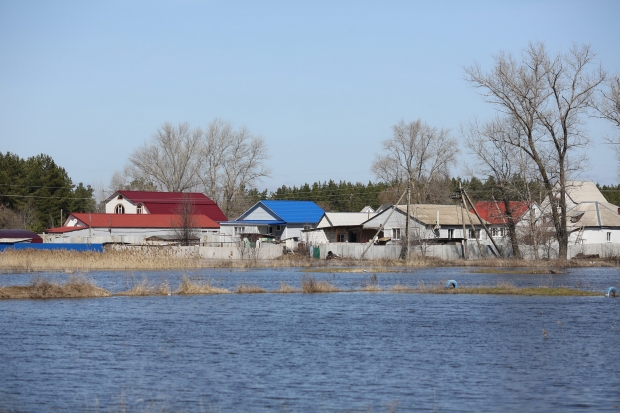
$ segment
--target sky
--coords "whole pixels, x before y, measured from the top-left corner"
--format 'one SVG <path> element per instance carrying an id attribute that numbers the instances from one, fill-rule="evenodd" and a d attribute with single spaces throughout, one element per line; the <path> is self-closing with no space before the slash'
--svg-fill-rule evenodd
<path id="1" fill-rule="evenodd" d="M 114 172 L 122 170 L 132 152 L 147 142 L 164 122 L 185 122 L 204 129 L 217 117 L 263 137 L 269 149 L 272 176 L 257 185 L 260 190 L 330 180 L 368 183 L 376 180 L 369 169 L 376 153 L 381 153 L 381 142 L 392 137 L 392 126 L 402 120 L 409 122 L 419 119 L 434 127 L 450 129 L 451 135 L 460 141 L 459 127 L 473 119 L 490 120 L 496 112 L 465 80 L 464 68 L 476 62 L 490 70 L 493 55 L 503 51 L 519 55 L 529 42 L 544 42 L 553 54 L 568 51 L 572 44 L 591 44 L 598 61 L 609 73 L 620 73 L 620 0 L 498 1 L 198 1 L 186 0 L 60 1 L 0 0 L 0 153 L 13 152 L 23 158 L 45 153 L 66 170 L 73 182 L 107 187 Z M 597 119 L 587 120 L 592 143 L 588 151 L 591 166 L 579 178 L 605 184 L 617 184 L 617 162 L 602 138 L 616 133 L 609 124 Z M 453 176 L 463 176 L 473 157 L 462 147 L 462 155 L 452 169 Z"/>

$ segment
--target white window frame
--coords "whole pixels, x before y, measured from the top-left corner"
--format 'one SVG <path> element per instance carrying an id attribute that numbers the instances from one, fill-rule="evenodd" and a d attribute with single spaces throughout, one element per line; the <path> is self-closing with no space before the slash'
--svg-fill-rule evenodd
<path id="1" fill-rule="evenodd" d="M 276 225 L 276 231 L 279 232 L 280 232 L 282 228 L 281 229 L 281 225 Z"/>
<path id="2" fill-rule="evenodd" d="M 114 213 L 117 214 L 125 214 L 125 209 L 123 205 L 122 204 L 118 204 L 115 206 Z"/>
<path id="3" fill-rule="evenodd" d="M 606 241 L 609 243 L 613 242 L 612 241 L 612 232 L 610 231 L 609 230 L 606 234 Z"/>
<path id="4" fill-rule="evenodd" d="M 395 240 L 400 240 L 401 238 L 401 228 L 392 228 L 392 239 Z"/>
<path id="5" fill-rule="evenodd" d="M 346 240 L 345 235 L 347 234 L 337 234 L 337 242 L 346 242 Z"/>
<path id="6" fill-rule="evenodd" d="M 143 214 L 144 208 L 143 204 L 138 204 L 136 210 L 137 214 Z"/>
<path id="7" fill-rule="evenodd" d="M 312 229 L 312 225 L 308 224 L 305 224 L 303 227 L 304 230 L 310 230 Z"/>
<path id="8" fill-rule="evenodd" d="M 245 227 L 243 226 L 235 226 L 234 229 L 234 234 L 237 235 L 245 233 Z"/>
<path id="9" fill-rule="evenodd" d="M 454 229 L 448 229 L 447 231 L 448 233 L 448 237 L 446 238 L 450 239 L 453 239 L 454 237 Z"/>

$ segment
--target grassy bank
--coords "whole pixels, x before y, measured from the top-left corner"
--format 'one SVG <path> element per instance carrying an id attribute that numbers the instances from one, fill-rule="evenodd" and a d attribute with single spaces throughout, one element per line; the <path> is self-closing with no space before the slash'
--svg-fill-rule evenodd
<path id="1" fill-rule="evenodd" d="M 431 285 L 420 283 L 416 286 L 411 286 L 398 284 L 390 287 L 380 287 L 376 282 L 376 278 L 371 277 L 370 283 L 351 289 L 342 289 L 326 280 L 316 279 L 312 276 L 303 276 L 300 290 L 283 282 L 277 290 L 270 291 L 256 285 L 241 284 L 231 290 L 213 285 L 208 281 L 193 281 L 184 275 L 177 290 L 171 291 L 167 282 L 156 285 L 152 284 L 146 279 L 128 290 L 113 294 L 108 291 L 97 286 L 89 280 L 82 276 L 73 276 L 63 285 L 39 279 L 27 286 L 14 286 L 0 287 L 0 299 L 39 299 L 62 298 L 88 298 L 118 296 L 141 296 L 231 294 L 282 293 L 327 293 L 372 292 L 422 294 L 483 294 L 506 295 L 551 296 L 601 296 L 605 293 L 571 289 L 564 287 L 519 287 L 506 283 L 499 283 L 495 285 L 467 286 L 461 286 L 456 289 L 445 288 L 443 284 Z"/>

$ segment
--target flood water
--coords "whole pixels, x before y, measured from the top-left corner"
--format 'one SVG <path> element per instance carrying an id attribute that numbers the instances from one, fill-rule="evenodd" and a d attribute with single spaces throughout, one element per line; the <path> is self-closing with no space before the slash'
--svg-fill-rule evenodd
<path id="1" fill-rule="evenodd" d="M 96 411 L 188 411 L 329 412 L 440 411 L 620 411 L 620 299 L 600 297 L 543 297 L 475 295 L 422 295 L 414 294 L 349 292 L 328 294 L 243 294 L 51 300 L 2 300 L 0 306 L 0 411 Z M 620 270 L 596 268 L 572 269 L 558 275 L 475 274 L 468 268 L 441 268 L 398 273 L 377 273 L 379 285 L 431 283 L 454 278 L 461 285 L 489 284 L 507 280 L 517 285 L 560 285 L 602 292 L 611 285 L 620 286 Z M 183 274 L 231 289 L 244 282 L 275 290 L 283 281 L 297 288 L 304 273 L 297 269 L 236 271 L 208 269 L 178 272 L 97 272 L 86 275 L 110 291 L 119 291 L 147 276 L 154 284 L 166 279 L 173 288 Z M 370 274 L 326 274 L 313 274 L 346 289 L 364 284 Z M 1 274 L 0 285 L 29 283 L 33 274 Z M 65 279 L 67 274 L 37 274 L 50 279 Z"/>

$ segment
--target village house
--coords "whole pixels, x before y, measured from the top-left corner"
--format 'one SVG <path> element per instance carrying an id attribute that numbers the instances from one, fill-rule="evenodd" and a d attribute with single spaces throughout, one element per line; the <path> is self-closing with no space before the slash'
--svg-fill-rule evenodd
<path id="1" fill-rule="evenodd" d="M 438 243 L 448 243 L 459 242 L 464 239 L 481 240 L 487 239 L 481 223 L 474 214 L 457 205 L 412 204 L 410 208 L 410 233 L 412 241 L 422 241 Z M 406 224 L 406 205 L 395 205 L 381 211 L 376 215 L 363 223 L 364 230 L 372 230 L 377 231 L 385 221 L 383 229 L 379 234 L 379 238 L 390 238 L 389 243 L 397 243 L 404 239 Z M 465 235 L 463 231 L 463 225 L 465 225 Z"/>
<path id="2" fill-rule="evenodd" d="M 482 219 L 489 223 L 488 227 L 492 237 L 497 241 L 502 241 L 508 237 L 508 224 L 509 220 L 506 210 L 506 206 L 504 202 L 496 201 L 480 201 L 475 204 L 475 210 Z M 542 214 L 540 209 L 536 203 L 525 201 L 509 201 L 509 204 L 516 231 L 519 238 L 525 238 L 532 229 L 532 225 L 536 226 L 538 221 Z M 474 213 L 473 207 L 470 212 Z"/>
<path id="3" fill-rule="evenodd" d="M 325 212 L 321 218 L 315 229 L 303 231 L 302 238 L 304 241 L 313 245 L 331 243 L 347 242 L 350 243 L 365 243 L 374 236 L 374 231 L 363 228 L 362 224 L 376 214 L 370 207 L 366 207 L 362 212 Z"/>
<path id="4" fill-rule="evenodd" d="M 218 221 L 227 220 L 217 204 L 201 193 L 122 191 L 117 191 L 105 201 L 105 213 L 70 213 L 63 226 L 46 230 L 45 242 L 70 243 L 118 243 L 131 244 L 168 243 L 178 241 L 180 229 L 184 226 L 191 226 L 192 239 L 197 243 L 206 236 L 212 236 L 219 233 L 220 225 Z M 184 225 L 181 213 L 181 208 L 185 202 L 185 211 L 190 211 Z"/>
<path id="5" fill-rule="evenodd" d="M 221 223 L 220 229 L 222 236 L 232 241 L 244 238 L 266 238 L 275 240 L 300 239 L 303 230 L 309 230 L 316 227 L 324 212 L 316 203 L 309 201 L 261 200 L 235 220 Z"/>

